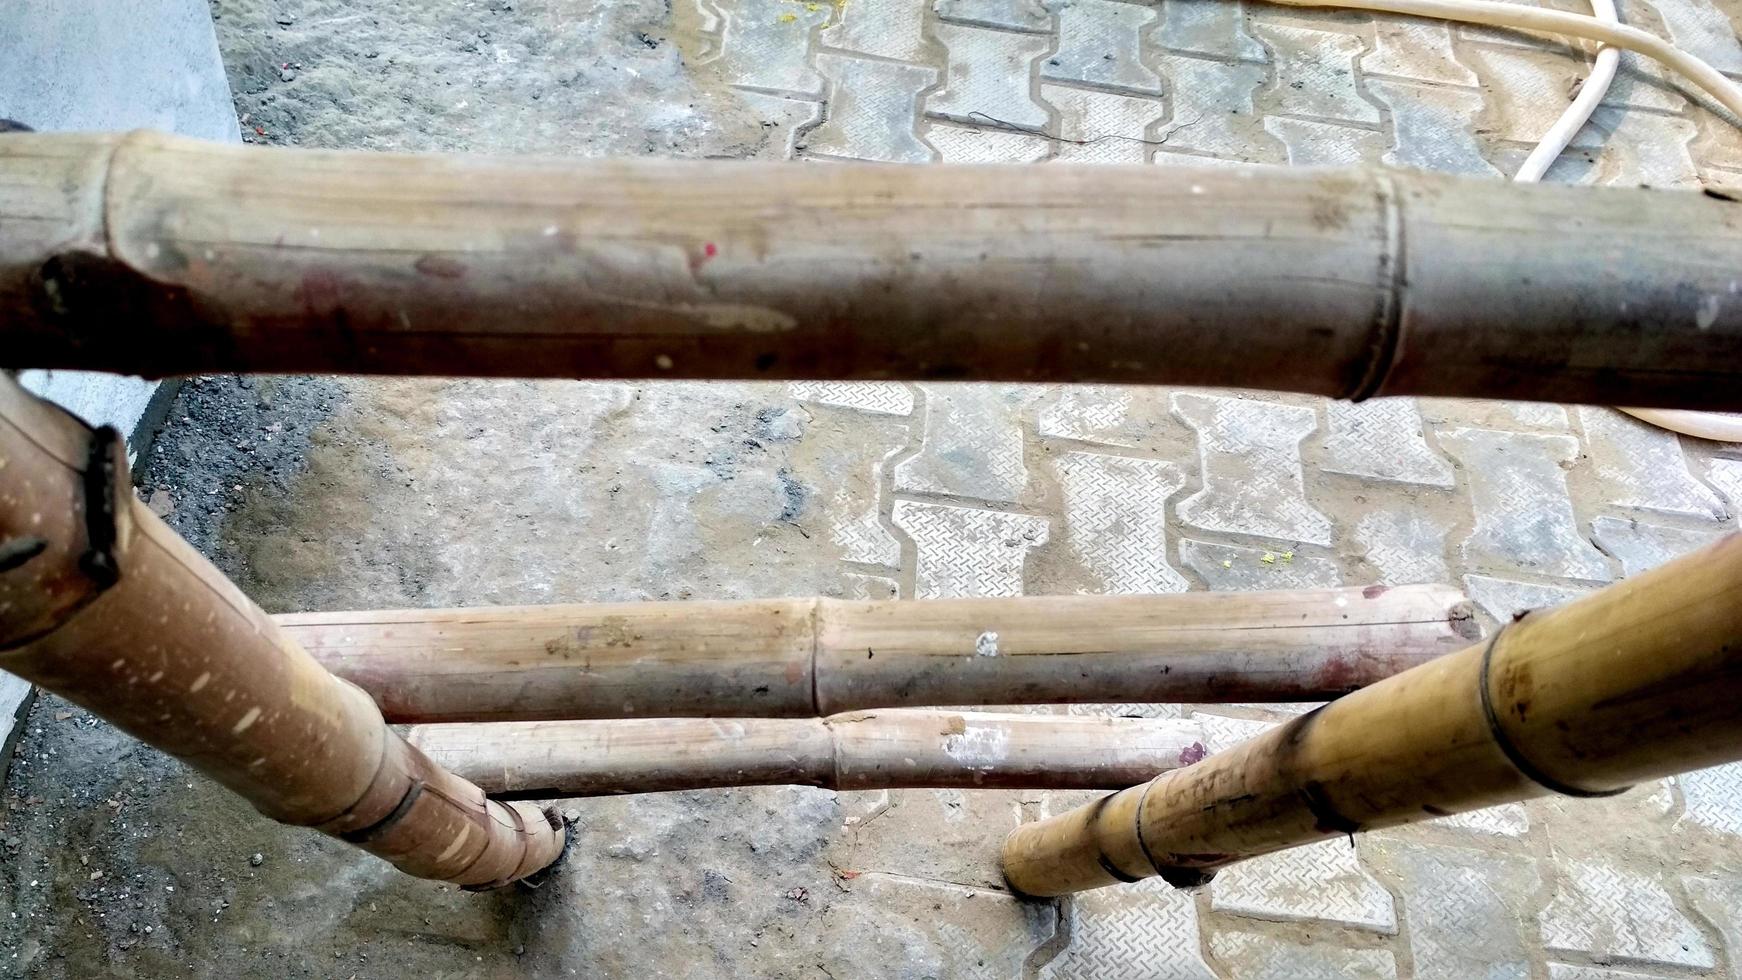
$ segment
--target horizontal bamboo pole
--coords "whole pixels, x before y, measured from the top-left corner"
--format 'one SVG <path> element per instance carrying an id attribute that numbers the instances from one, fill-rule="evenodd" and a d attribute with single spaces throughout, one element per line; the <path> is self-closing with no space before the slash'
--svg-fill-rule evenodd
<path id="1" fill-rule="evenodd" d="M 407 739 L 437 763 L 499 798 L 537 799 L 792 783 L 841 790 L 905 788 L 991 788 L 1114 789 L 1129 787 L 1203 756 L 1200 726 L 1187 720 L 903 710 L 837 714 L 826 718 L 664 719 L 425 725 L 412 728 Z"/>
<path id="2" fill-rule="evenodd" d="M 130 135 L 13 134 L 0 139 L 0 307 L 11 365 L 166 375 L 238 371 L 635 378 L 932 379 L 1119 382 L 1267 388 L 1355 398 L 1379 394 L 1449 395 L 1681 408 L 1742 409 L 1742 307 L 1729 292 L 1742 262 L 1742 207 L 1722 194 L 1532 185 L 1381 169 L 883 166 L 638 160 L 508 159 L 223 146 L 140 132 Z"/>
<path id="3" fill-rule="evenodd" d="M 530 804 L 489 802 L 478 788 L 441 769 L 384 724 L 378 709 L 364 693 L 330 674 L 285 636 L 252 602 L 136 499 L 128 479 L 124 444 L 112 429 L 92 431 L 69 415 L 27 394 L 0 371 L 0 667 L 67 698 L 204 773 L 245 798 L 266 816 L 345 839 L 415 875 L 477 888 L 508 883 L 544 867 L 558 857 L 566 835 L 561 825 Z"/>
<path id="4" fill-rule="evenodd" d="M 1459 648 L 1478 635 L 1470 605 L 1450 586 L 1422 585 L 1245 593 L 1195 593 L 1149 596 L 1072 596 L 872 602 L 812 598 L 289 614 L 275 617 L 284 632 L 331 671 L 370 692 L 393 723 L 695 716 L 811 717 L 872 708 L 1033 703 L 1294 701 L 1332 698 Z"/>
<path id="5" fill-rule="evenodd" d="M 1011 886 L 1031 895 L 1056 895 L 1160 874 L 1177 883 L 1191 883 L 1232 862 L 1306 843 L 1557 792 L 1578 796 L 1603 795 L 1662 776 L 1742 759 L 1742 536 L 1733 534 L 1693 554 L 1550 611 L 1528 615 L 1483 643 L 1365 688 L 1228 751 L 1070 812 L 1018 828 L 1004 843 L 1004 869 Z"/>

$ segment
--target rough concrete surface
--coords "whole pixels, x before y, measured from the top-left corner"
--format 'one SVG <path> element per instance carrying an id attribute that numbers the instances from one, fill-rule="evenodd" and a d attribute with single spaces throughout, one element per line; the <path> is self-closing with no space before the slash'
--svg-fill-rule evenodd
<path id="1" fill-rule="evenodd" d="M 1102 387 L 626 384 L 204 378 L 181 395 L 139 489 L 269 610 L 802 594 L 905 596 L 1254 588 L 1444 580 L 1462 584 L 1491 619 L 1567 598 L 1735 528 L 1742 495 L 1742 448 L 1675 439 L 1608 410 L 1404 399 L 1349 407 L 1303 397 Z M 0 809 L 0 970 L 45 977 L 751 976 L 756 977 L 1622 978 L 1735 976 L 1742 938 L 1742 769 L 1722 766 L 1604 800 L 1538 801 L 1267 857 L 1192 895 L 1152 882 L 1047 904 L 1015 901 L 1000 888 L 994 855 L 1005 830 L 1094 796 L 1040 791 L 840 793 L 782 788 L 572 801 L 576 838 L 565 862 L 538 888 L 472 896 L 406 878 L 338 843 L 268 824 L 222 791 L 48 696 L 35 709 Z M 1494 32 L 1204 0 L 847 0 L 844 4 L 748 0 L 411 4 L 219 0 L 217 27 L 248 139 L 308 146 L 825 159 L 1314 163 L 1377 160 L 1488 174 L 1511 172 L 1586 65 L 1563 47 Z M 1629 74 L 1555 179 L 1683 184 L 1736 182 L 1742 138 L 1654 76 Z M 1629 2 L 1626 17 L 1740 69 L 1730 0 Z M 1081 710 L 1197 717 L 1216 751 L 1302 707 L 1106 705 Z"/>

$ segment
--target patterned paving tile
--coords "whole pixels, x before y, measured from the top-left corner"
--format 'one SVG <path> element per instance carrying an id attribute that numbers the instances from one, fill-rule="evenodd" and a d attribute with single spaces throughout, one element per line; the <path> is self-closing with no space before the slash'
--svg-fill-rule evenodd
<path id="1" fill-rule="evenodd" d="M 1040 131 L 1048 124 L 1047 112 L 1032 97 L 1030 87 L 1032 65 L 1048 51 L 1051 42 L 1044 37 L 949 24 L 937 24 L 934 29 L 935 37 L 947 47 L 947 66 L 943 89 L 927 97 L 925 110 L 928 115 L 966 123 L 996 121 L 1007 126 Z"/>
<path id="2" fill-rule="evenodd" d="M 1709 63 L 1721 72 L 1734 73 L 1742 72 L 1742 44 L 1738 41 L 1737 30 L 1729 16 L 1710 0 L 1645 0 L 1663 19 L 1665 31 L 1673 44 Z"/>
<path id="3" fill-rule="evenodd" d="M 1706 475 L 1707 479 L 1729 502 L 1729 513 L 1734 516 L 1742 516 L 1742 460 L 1714 459 L 1709 462 Z"/>
<path id="4" fill-rule="evenodd" d="M 1374 18 L 1374 45 L 1357 63 L 1365 76 L 1389 76 L 1423 83 L 1464 86 L 1476 86 L 1477 76 L 1459 61 L 1453 44 L 1450 26 L 1446 22 L 1401 18 Z"/>
<path id="5" fill-rule="evenodd" d="M 1091 141 L 1086 144 L 1060 143 L 1055 159 L 1074 162 L 1139 164 L 1146 162 L 1149 147 L 1142 141 L 1149 138 L 1149 127 L 1161 120 L 1166 107 L 1159 101 L 1074 88 L 1055 84 L 1042 84 L 1041 97 L 1057 109 L 1059 116 L 1058 136 L 1066 140 Z"/>
<path id="6" fill-rule="evenodd" d="M 1334 839 L 1254 858 L 1221 870 L 1210 885 L 1212 908 L 1216 911 L 1282 921 L 1331 921 L 1345 926 L 1392 934 L 1397 928 L 1392 895 L 1361 868 L 1350 840 Z"/>
<path id="7" fill-rule="evenodd" d="M 912 538 L 916 546 L 915 598 L 932 598 L 1021 595 L 1023 591 L 1025 559 L 1030 550 L 1047 542 L 1049 526 L 1044 518 L 904 500 L 895 502 L 892 521 Z"/>
<path id="8" fill-rule="evenodd" d="M 1693 909 L 1718 931 L 1729 959 L 1731 976 L 1742 974 L 1742 966 L 1736 962 L 1737 951 L 1742 949 L 1742 878 L 1730 874 L 1716 878 L 1689 875 L 1681 877 L 1681 883 Z"/>
<path id="9" fill-rule="evenodd" d="M 927 61 L 923 29 L 927 0 L 878 0 L 874 3 L 848 3 L 840 5 L 840 22 L 824 30 L 820 36 L 822 43 L 829 47 L 901 61 Z"/>
<path id="10" fill-rule="evenodd" d="M 1603 516 L 1592 521 L 1593 538 L 1603 550 L 1621 561 L 1624 576 L 1632 576 L 1699 548 L 1719 536 L 1719 531 L 1692 531 Z"/>
<path id="11" fill-rule="evenodd" d="M 1284 144 L 1288 164 L 1292 166 L 1349 166 L 1378 163 L 1385 149 L 1384 134 L 1370 130 L 1316 121 L 1277 116 L 1264 118 L 1265 130 Z"/>
<path id="12" fill-rule="evenodd" d="M 991 27 L 1037 32 L 1046 31 L 1051 27 L 1051 18 L 1042 0 L 936 0 L 934 9 L 941 20 Z"/>
<path id="13" fill-rule="evenodd" d="M 1453 484 L 1452 467 L 1426 444 L 1420 414 L 1413 399 L 1386 398 L 1357 403 L 1333 400 L 1326 405 L 1328 429 L 1323 446 L 1325 461 L 1321 467 L 1328 471 L 1397 482 L 1421 484 L 1450 488 Z"/>
<path id="14" fill-rule="evenodd" d="M 1262 131 L 1255 128 L 1255 93 L 1265 81 L 1269 70 L 1261 64 L 1227 63 L 1192 56 L 1162 55 L 1156 61 L 1170 83 L 1173 108 L 1169 125 L 1163 129 L 1168 150 L 1183 150 L 1257 162 L 1280 162 L 1281 158 L 1266 147 Z"/>
<path id="15" fill-rule="evenodd" d="M 1140 35 L 1158 19 L 1153 7 L 1116 0 L 1075 0 L 1058 8 L 1058 49 L 1041 66 L 1041 76 L 1050 80 L 1139 93 L 1159 94 L 1162 88 L 1161 79 L 1139 59 Z"/>
<path id="16" fill-rule="evenodd" d="M 1661 976 L 1603 967 L 1554 963 L 1548 963 L 1549 980 L 1665 980 Z"/>
<path id="17" fill-rule="evenodd" d="M 1599 162 L 1603 182 L 1627 186 L 1647 185 L 1652 187 L 1693 189 L 1700 186 L 1699 168 L 1692 155 L 1690 144 L 1698 130 L 1689 120 L 1618 109 L 1600 109 L 1592 116 L 1592 125 L 1608 132 Z"/>
<path id="18" fill-rule="evenodd" d="M 794 398 L 819 404 L 849 408 L 872 413 L 904 416 L 912 414 L 914 403 L 912 392 L 907 385 L 894 382 L 794 382 L 789 385 L 789 391 Z"/>
<path id="19" fill-rule="evenodd" d="M 1571 600 L 1583 594 L 1585 590 L 1509 580 L 1479 575 L 1465 575 L 1464 580 L 1466 594 L 1501 624 L 1507 622 L 1519 613 L 1551 607 Z"/>
<path id="20" fill-rule="evenodd" d="M 889 458 L 903 450 L 908 442 L 908 426 L 902 421 L 883 416 L 868 418 L 841 412 L 833 418 L 820 418 L 807 430 L 807 437 L 794 455 L 793 474 L 814 496 L 821 498 L 822 505 L 814 510 L 827 527 L 827 538 L 840 550 L 841 560 L 894 567 L 900 565 L 900 544 L 882 522 L 879 502 L 884 468 Z"/>
<path id="21" fill-rule="evenodd" d="M 803 100 L 739 89 L 737 94 L 759 114 L 768 137 L 757 159 L 786 160 L 795 156 L 797 138 L 800 131 L 821 120 L 823 106 L 820 102 Z"/>
<path id="22" fill-rule="evenodd" d="M 1555 896 L 1542 914 L 1542 941 L 1549 950 L 1593 956 L 1602 960 L 1708 968 L 1714 965 L 1714 955 L 1697 927 L 1681 913 L 1663 885 L 1639 873 L 1594 863 L 1562 860 L 1558 864 L 1560 876 Z"/>
<path id="23" fill-rule="evenodd" d="M 1180 545 L 1181 563 L 1198 574 L 1213 591 L 1248 591 L 1334 587 L 1342 584 L 1336 564 L 1323 559 L 1293 554 L 1284 550 L 1266 551 L 1184 539 Z"/>
<path id="24" fill-rule="evenodd" d="M 1439 433 L 1440 446 L 1460 461 L 1469 484 L 1475 512 L 1474 530 L 1461 546 L 1465 560 L 1480 569 L 1509 567 L 1545 575 L 1603 581 L 1611 579 L 1608 563 L 1580 532 L 1568 493 L 1563 463 L 1570 464 L 1579 458 L 1579 444 L 1572 437 L 1504 432 L 1478 429 L 1455 429 Z"/>
<path id="25" fill-rule="evenodd" d="M 1385 980 L 1397 976 L 1395 956 L 1386 950 L 1344 948 L 1327 942 L 1301 943 L 1253 933 L 1229 931 L 1210 936 L 1209 947 L 1214 958 L 1240 980 L 1350 980 L 1357 977 Z"/>
<path id="26" fill-rule="evenodd" d="M 1132 395 L 1129 389 L 1099 385 L 1081 385 L 1062 388 L 1055 399 L 1041 409 L 1037 416 L 1037 432 L 1043 436 L 1129 447 L 1136 444 L 1121 431 L 1130 416 Z"/>
<path id="27" fill-rule="evenodd" d="M 901 492 L 926 492 L 976 498 L 988 501 L 1014 501 L 1020 498 L 1027 481 L 1023 436 L 1020 426 L 1020 411 L 1036 394 L 1026 389 L 987 385 L 921 385 L 925 395 L 924 432 L 920 451 L 896 466 L 895 489 Z"/>
<path id="28" fill-rule="evenodd" d="M 923 138 L 938 151 L 940 162 L 955 164 L 992 164 L 997 163 L 1024 164 L 1040 162 L 1051 152 L 1051 142 L 1041 137 L 990 129 L 932 123 L 928 123 L 923 132 Z"/>
<path id="29" fill-rule="evenodd" d="M 1156 36 L 1162 46 L 1177 51 L 1194 53 L 1203 56 L 1261 63 L 1269 61 L 1269 52 L 1247 29 L 1244 6 L 1237 0 L 1162 0 L 1163 22 Z"/>
<path id="30" fill-rule="evenodd" d="M 832 54 L 818 54 L 815 59 L 816 65 L 829 79 L 830 100 L 826 121 L 807 135 L 804 147 L 806 154 L 885 162 L 924 163 L 931 161 L 935 153 L 915 136 L 918 94 L 936 80 L 935 69 Z"/>
<path id="31" fill-rule="evenodd" d="M 1457 828 L 1495 836 L 1515 838 L 1522 837 L 1529 832 L 1530 823 L 1527 809 L 1521 804 L 1505 804 L 1435 819 L 1432 823 L 1436 826 Z"/>
<path id="32" fill-rule="evenodd" d="M 1318 428 L 1313 410 L 1267 402 L 1179 392 L 1171 397 L 1173 412 L 1198 432 L 1203 488 L 1179 504 L 1178 517 L 1183 523 L 1203 529 L 1330 545 L 1332 523 L 1307 501 L 1303 482 L 1299 442 Z"/>
<path id="33" fill-rule="evenodd" d="M 1387 164 L 1433 171 L 1479 175 L 1498 175 L 1499 171 L 1488 162 L 1475 138 L 1473 123 L 1484 104 L 1480 93 L 1462 89 L 1374 79 L 1366 81 L 1366 91 L 1391 111 L 1392 146 L 1383 159 Z"/>
<path id="34" fill-rule="evenodd" d="M 1742 763 L 1733 763 L 1682 774 L 1677 778 L 1686 805 L 1682 820 L 1719 832 L 1742 837 Z"/>
<path id="35" fill-rule="evenodd" d="M 1725 506 L 1712 491 L 1696 480 L 1690 472 L 1678 438 L 1674 433 L 1652 426 L 1608 408 L 1581 406 L 1577 410 L 1594 476 L 1604 484 L 1604 499 L 1621 506 L 1696 517 L 1723 518 Z"/>
<path id="36" fill-rule="evenodd" d="M 1553 125 L 1569 102 L 1568 92 L 1587 69 L 1569 46 L 1547 43 L 1518 46 L 1507 44 L 1470 45 L 1466 48 L 1471 63 L 1489 94 L 1481 115 L 1481 127 L 1491 138 L 1532 144 Z M 1575 139 L 1575 145 L 1590 146 L 1599 141 L 1589 128 Z"/>
<path id="37" fill-rule="evenodd" d="M 1378 571 L 1376 583 L 1388 585 L 1447 582 L 1451 580 L 1451 574 L 1444 558 L 1444 539 L 1448 528 L 1416 507 L 1402 510 L 1372 511 L 1362 516 L 1356 524 L 1354 537 L 1364 550 L 1367 561 Z"/>
<path id="38" fill-rule="evenodd" d="M 1359 37 L 1338 32 L 1271 24 L 1257 29 L 1258 36 L 1268 44 L 1276 59 L 1276 86 L 1271 94 L 1276 112 L 1321 119 L 1350 121 L 1378 125 L 1382 118 L 1378 109 L 1363 98 L 1356 85 L 1354 62 L 1367 47 Z"/>
<path id="39" fill-rule="evenodd" d="M 1523 911 L 1532 906 L 1539 879 L 1532 860 L 1495 852 L 1417 843 L 1386 842 L 1379 852 L 1383 864 L 1393 871 L 1408 918 L 1409 944 L 1417 980 L 1466 980 L 1475 976 L 1489 980 L 1529 980 L 1535 937 L 1525 936 Z"/>
<path id="40" fill-rule="evenodd" d="M 1179 467 L 1166 462 L 1070 451 L 1058 457 L 1056 466 L 1064 498 L 1065 536 L 1076 558 L 1099 579 L 1103 593 L 1141 593 L 1186 592 L 1189 582 L 1168 564 L 1166 501 L 1185 484 Z"/>
<path id="41" fill-rule="evenodd" d="M 1039 971 L 1042 980 L 1103 980 L 1115 977 L 1152 977 L 1170 980 L 1214 980 L 1215 974 L 1204 961 L 1200 949 L 1196 909 L 1190 894 L 1173 888 L 1159 879 L 1149 879 L 1135 884 L 1086 892 L 1069 899 L 1064 913 L 1070 937 L 1069 945 Z"/>
<path id="42" fill-rule="evenodd" d="M 1190 717 L 1198 724 L 1203 734 L 1203 741 L 1210 754 L 1226 751 L 1277 726 L 1278 722 L 1229 717 L 1196 711 Z"/>
<path id="43" fill-rule="evenodd" d="M 900 592 L 899 583 L 893 578 L 853 572 L 847 572 L 842 575 L 843 586 L 840 594 L 840 598 L 880 601 L 898 599 Z"/>
<path id="44" fill-rule="evenodd" d="M 823 78 L 809 63 L 809 37 L 813 30 L 828 21 L 832 8 L 828 5 L 818 5 L 814 11 L 808 5 L 787 3 L 783 0 L 721 0 L 724 28 L 721 61 L 724 76 L 732 85 L 771 91 L 781 91 L 819 97 L 823 94 Z"/>

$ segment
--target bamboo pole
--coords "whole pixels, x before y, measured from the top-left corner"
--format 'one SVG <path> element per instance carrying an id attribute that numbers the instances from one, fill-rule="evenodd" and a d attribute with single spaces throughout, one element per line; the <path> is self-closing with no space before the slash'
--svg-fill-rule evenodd
<path id="1" fill-rule="evenodd" d="M 275 617 L 285 633 L 331 671 L 370 692 L 392 723 L 699 716 L 811 717 L 872 708 L 1036 703 L 1290 701 L 1330 699 L 1462 647 L 1478 634 L 1469 604 L 1452 586 L 1423 585 L 1245 593 L 1195 593 L 1149 596 L 1072 596 L 877 602 L 818 599 L 645 603 L 289 614 Z"/>
<path id="2" fill-rule="evenodd" d="M 1215 869 L 1242 859 L 1332 837 L 1554 793 L 1593 797 L 1618 792 L 1634 783 L 1742 758 L 1742 536 L 1733 534 L 1693 554 L 1550 611 L 1527 616 L 1480 644 L 1363 689 L 1226 752 L 1070 812 L 1021 827 L 1004 842 L 1004 871 L 1012 887 L 1027 894 L 1051 896 L 1159 874 L 1180 885 L 1199 882 Z"/>
<path id="3" fill-rule="evenodd" d="M 548 865 L 563 849 L 563 826 L 530 804 L 489 802 L 478 788 L 439 768 L 385 725 L 367 695 L 330 674 L 286 637 L 261 610 L 133 497 L 123 443 L 113 429 L 94 430 L 27 393 L 0 371 L 0 667 L 73 701 L 236 791 L 268 817 L 345 839 L 415 875 L 477 888 L 506 884 Z"/>
<path id="4" fill-rule="evenodd" d="M 839 790 L 906 788 L 997 788 L 1112 789 L 1129 787 L 1203 755 L 1200 727 L 1187 720 L 899 710 L 839 714 L 825 718 L 668 719 L 424 725 L 410 729 L 408 740 L 441 766 L 480 786 L 494 798 L 548 798 L 796 783 Z"/>
<path id="5" fill-rule="evenodd" d="M 1742 409 L 1742 308 L 1728 292 L 1742 263 L 1742 208 L 1722 194 L 1530 185 L 1379 169 L 1168 168 L 1080 166 L 903 168 L 706 161 L 500 159 L 220 146 L 140 132 L 130 135 L 11 134 L 0 140 L 0 309 L 14 366 L 98 369 L 157 375 L 231 371 L 588 377 L 1085 381 L 1252 387 L 1358 398 L 1381 394 L 1448 395 L 1704 409 Z"/>

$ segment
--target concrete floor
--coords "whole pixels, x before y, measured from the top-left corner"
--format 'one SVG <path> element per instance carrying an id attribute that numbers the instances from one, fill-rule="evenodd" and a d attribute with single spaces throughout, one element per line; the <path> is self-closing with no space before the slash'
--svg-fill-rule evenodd
<path id="1" fill-rule="evenodd" d="M 143 493 L 269 610 L 809 594 L 908 597 L 1456 581 L 1493 621 L 1640 570 L 1734 528 L 1742 499 L 1742 448 L 1675 439 L 1606 409 L 1403 400 L 1352 407 L 1301 397 L 1146 389 L 928 385 L 653 385 L 211 378 L 187 385 L 141 481 Z M 577 839 L 566 864 L 540 888 L 473 896 L 406 878 L 338 843 L 271 825 L 219 790 L 53 698 L 42 698 L 11 771 L 0 816 L 0 971 L 54 977 L 740 976 L 745 977 L 1530 977 L 1569 980 L 1742 975 L 1742 769 L 1726 766 L 1596 801 L 1543 801 L 1287 852 L 1237 867 L 1194 895 L 1151 882 L 1054 903 L 1019 903 L 1000 890 L 994 851 L 1005 830 L 1093 795 L 1038 792 L 837 793 L 784 787 L 573 802 Z M 213 6 L 246 137 L 262 142 L 388 148 L 877 160 L 1388 161 L 1470 172 L 1510 172 L 1584 67 L 1564 50 L 1499 34 L 1201 0 L 1125 2 L 699 0 L 448 5 L 222 0 Z M 1689 185 L 1742 181 L 1742 139 L 1650 76 L 1629 76 L 1557 179 Z M 1735 71 L 1742 61 L 1724 5 L 1665 0 L 1624 11 Z M 1195 718 L 1212 750 L 1248 737 L 1299 707 L 1107 705 L 1092 710 Z"/>

